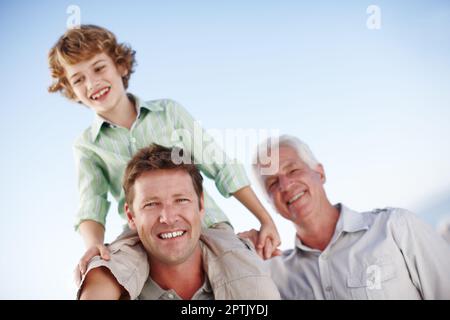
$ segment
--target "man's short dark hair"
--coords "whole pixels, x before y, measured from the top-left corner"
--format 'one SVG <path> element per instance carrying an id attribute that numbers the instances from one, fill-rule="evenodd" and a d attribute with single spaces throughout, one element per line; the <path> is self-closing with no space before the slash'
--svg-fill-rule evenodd
<path id="1" fill-rule="evenodd" d="M 143 173 L 156 170 L 169 169 L 186 171 L 190 175 L 196 193 L 199 199 L 199 204 L 203 190 L 202 183 L 203 179 L 197 167 L 192 162 L 176 164 L 172 161 L 172 154 L 182 155 L 185 151 L 179 148 L 168 148 L 157 144 L 153 144 L 148 147 L 142 149 L 137 152 L 129 162 L 125 171 L 123 183 L 123 187 L 125 194 L 125 200 L 131 209 L 134 198 L 134 186 L 135 182 Z"/>

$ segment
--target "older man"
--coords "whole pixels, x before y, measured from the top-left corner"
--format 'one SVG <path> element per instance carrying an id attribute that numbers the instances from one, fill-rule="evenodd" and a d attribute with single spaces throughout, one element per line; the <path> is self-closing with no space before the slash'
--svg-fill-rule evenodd
<path id="1" fill-rule="evenodd" d="M 250 248 L 243 243 L 231 247 L 227 242 L 230 226 L 223 224 L 202 231 L 201 222 L 204 212 L 202 177 L 194 164 L 172 163 L 172 149 L 154 145 L 138 152 L 129 163 L 125 172 L 124 185 L 126 203 L 125 209 L 131 231 L 109 246 L 111 251 L 124 250 L 122 257 L 130 250 L 129 259 L 104 261 L 98 257 L 90 262 L 88 271 L 81 285 L 79 294 L 82 299 L 99 298 L 116 298 L 125 297 L 155 300 L 191 299 L 197 300 L 212 299 L 279 299 L 279 293 L 268 273 L 264 273 L 261 260 Z M 148 260 L 149 270 L 145 273 L 136 270 L 137 259 Z M 145 284 L 142 289 L 136 280 L 145 277 Z M 139 249 L 140 257 L 133 253 L 135 247 Z M 139 275 L 132 274 L 138 271 Z"/>
<path id="2" fill-rule="evenodd" d="M 332 205 L 328 199 L 323 186 L 326 180 L 325 169 L 316 159 L 306 144 L 294 137 L 285 135 L 262 144 L 260 148 L 269 146 L 271 152 L 279 151 L 278 163 L 270 163 L 270 167 L 277 169 L 271 174 L 262 174 L 263 170 L 268 164 L 262 165 L 259 160 L 255 166 L 255 173 L 278 213 L 293 223 L 296 229 L 295 248 L 284 252 L 281 256 L 273 258 L 268 261 L 274 279 L 283 299 L 450 299 L 450 249 L 446 242 L 429 226 L 420 221 L 416 216 L 404 209 L 388 208 L 364 212 L 356 212 L 342 204 Z M 255 230 L 246 235 L 255 235 Z"/>

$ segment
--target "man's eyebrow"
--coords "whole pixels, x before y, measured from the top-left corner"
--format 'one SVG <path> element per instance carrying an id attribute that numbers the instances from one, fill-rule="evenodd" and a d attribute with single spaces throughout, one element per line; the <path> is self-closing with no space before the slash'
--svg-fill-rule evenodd
<path id="1" fill-rule="evenodd" d="M 288 170 L 292 168 L 293 167 L 295 167 L 296 163 L 291 161 L 279 167 L 279 169 L 283 169 Z M 272 182 L 272 181 L 277 179 L 277 174 L 273 174 L 275 175 L 266 175 L 264 179 L 264 184 L 267 185 L 267 181 Z"/>
<path id="2" fill-rule="evenodd" d="M 175 194 L 172 195 L 173 198 L 180 197 L 189 197 L 190 195 L 190 193 L 185 191 L 180 191 L 182 192 L 179 192 Z"/>
<path id="3" fill-rule="evenodd" d="M 159 198 L 156 196 L 152 196 L 150 197 L 146 197 L 142 199 L 141 203 L 144 203 L 150 201 L 158 200 Z"/>
<path id="4" fill-rule="evenodd" d="M 290 168 L 295 167 L 295 163 L 294 162 L 290 162 L 284 166 L 284 170 L 285 169 L 289 170 Z"/>

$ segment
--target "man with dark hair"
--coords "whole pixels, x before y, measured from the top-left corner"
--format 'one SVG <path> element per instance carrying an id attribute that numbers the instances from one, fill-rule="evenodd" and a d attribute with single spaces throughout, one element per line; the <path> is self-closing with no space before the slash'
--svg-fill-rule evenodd
<path id="1" fill-rule="evenodd" d="M 202 229 L 201 222 L 204 212 L 204 202 L 202 186 L 202 177 L 194 164 L 175 164 L 172 160 L 173 149 L 153 145 L 139 151 L 128 164 L 125 173 L 123 185 L 126 199 L 125 210 L 131 231 L 110 245 L 110 250 L 141 250 L 140 260 L 148 259 L 147 273 L 130 276 L 134 269 L 126 271 L 127 267 L 139 265 L 139 261 L 118 261 L 113 258 L 108 262 L 97 257 L 92 260 L 80 287 L 79 295 L 81 299 L 98 298 L 105 292 L 107 297 L 119 298 L 124 297 L 155 300 L 162 299 L 279 299 L 279 293 L 269 274 L 263 271 L 262 263 L 249 244 L 242 241 L 242 246 L 233 248 L 223 243 L 228 237 L 223 235 L 229 231 L 230 226 L 224 223 L 208 229 Z M 134 281 L 130 283 L 129 279 L 141 279 L 147 277 L 144 287 L 140 288 Z M 134 254 L 129 256 L 136 259 Z"/>

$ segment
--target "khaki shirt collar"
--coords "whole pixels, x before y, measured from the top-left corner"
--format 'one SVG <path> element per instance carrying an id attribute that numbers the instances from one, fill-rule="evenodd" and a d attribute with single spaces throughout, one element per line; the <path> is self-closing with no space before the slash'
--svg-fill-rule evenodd
<path id="1" fill-rule="evenodd" d="M 179 300 L 182 300 L 178 295 L 173 289 L 165 290 L 159 286 L 156 282 L 151 279 L 151 277 L 148 277 L 146 286 L 144 286 L 145 294 L 145 300 L 161 300 L 165 296 L 173 295 L 175 297 Z M 205 271 L 205 278 L 202 287 L 198 289 L 192 298 L 194 301 L 198 297 L 200 297 L 205 294 L 212 294 L 212 290 L 210 282 L 208 276 Z M 206 250 L 201 244 L 202 251 Z"/>

